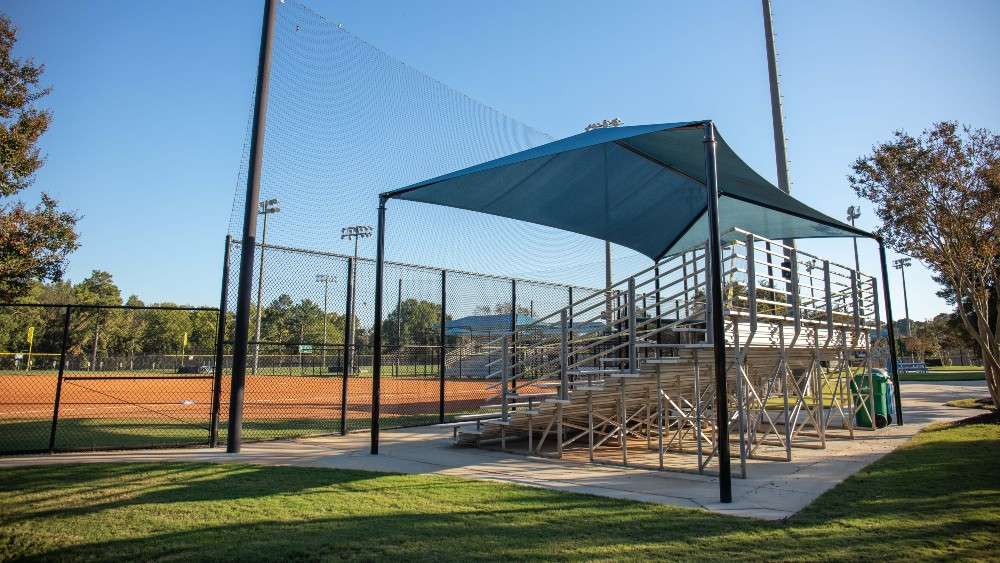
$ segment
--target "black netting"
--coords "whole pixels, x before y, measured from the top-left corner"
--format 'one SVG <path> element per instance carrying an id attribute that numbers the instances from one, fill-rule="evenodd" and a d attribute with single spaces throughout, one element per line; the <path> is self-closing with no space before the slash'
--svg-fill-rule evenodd
<path id="1" fill-rule="evenodd" d="M 355 225 L 376 225 L 377 194 L 551 141 L 551 137 L 455 90 L 401 62 L 303 6 L 289 1 L 278 6 L 269 91 L 260 198 L 279 200 L 280 212 L 270 216 L 267 242 L 353 254 L 352 241 L 340 239 L 340 228 Z M 603 242 L 586 237 L 527 223 L 432 205 L 390 202 L 387 226 L 387 260 L 590 286 L 602 285 L 604 272 Z M 247 165 L 244 154 L 230 221 L 230 234 L 241 234 Z M 614 268 L 623 274 L 649 262 L 630 251 L 615 247 Z M 373 256 L 373 239 L 361 242 L 361 256 Z M 580 130 L 592 119 L 581 117 Z"/>

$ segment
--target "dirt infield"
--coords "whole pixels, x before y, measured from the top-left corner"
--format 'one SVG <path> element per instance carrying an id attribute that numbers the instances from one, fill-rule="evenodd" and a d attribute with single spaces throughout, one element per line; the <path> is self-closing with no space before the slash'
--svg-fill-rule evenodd
<path id="1" fill-rule="evenodd" d="M 53 439 L 52 422 L 58 375 L 52 372 L 22 373 L 0 372 L 0 453 L 47 451 L 51 442 L 58 451 L 193 445 L 205 445 L 209 440 L 213 379 L 211 374 L 184 375 L 163 373 L 109 372 L 67 372 L 61 389 L 57 431 Z M 249 442 L 368 429 L 371 423 L 372 378 L 364 374 L 349 378 L 346 409 L 342 409 L 341 390 L 342 376 L 284 375 L 248 376 L 244 404 L 243 439 Z M 440 415 L 440 383 L 438 377 L 381 377 L 381 425 L 387 428 L 437 423 Z M 446 379 L 444 407 L 445 416 L 478 411 L 486 403 L 496 403 L 496 381 L 477 379 Z M 220 441 L 225 439 L 230 390 L 229 375 L 225 376 L 220 395 Z"/>
<path id="2" fill-rule="evenodd" d="M 60 403 L 60 417 L 130 417 L 149 418 L 157 415 L 187 419 L 207 419 L 210 410 L 213 382 L 211 376 L 142 375 L 138 376 L 115 374 L 104 375 L 89 373 L 85 375 L 68 375 L 64 380 Z M 246 419 L 283 417 L 296 418 L 322 416 L 339 418 L 342 376 L 258 376 L 248 377 L 245 399 Z M 52 415 L 57 379 L 55 374 L 35 375 L 0 375 L 0 419 L 48 418 Z M 439 379 L 432 377 L 383 377 L 381 384 L 382 412 L 388 414 L 409 414 L 438 413 L 439 404 Z M 475 409 L 497 392 L 488 388 L 496 382 L 480 380 L 445 380 L 445 411 L 452 412 Z M 370 415 L 372 384 L 371 377 L 350 377 L 348 383 L 348 418 L 366 418 Z M 223 380 L 222 399 L 224 416 L 228 401 L 229 387 L 227 377 Z"/>

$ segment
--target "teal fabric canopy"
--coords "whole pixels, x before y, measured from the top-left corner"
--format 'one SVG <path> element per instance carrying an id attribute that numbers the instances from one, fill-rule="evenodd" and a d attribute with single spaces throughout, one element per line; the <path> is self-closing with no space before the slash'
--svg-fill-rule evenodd
<path id="1" fill-rule="evenodd" d="M 530 222 L 606 240 L 635 250 L 657 261 L 675 249 L 685 249 L 707 240 L 704 131 L 704 121 L 596 129 L 388 192 L 383 197 L 442 205 Z M 720 232 L 740 228 L 771 239 L 831 237 L 869 237 L 873 235 L 830 217 L 789 196 L 756 173 L 717 135 L 717 162 L 720 199 Z"/>

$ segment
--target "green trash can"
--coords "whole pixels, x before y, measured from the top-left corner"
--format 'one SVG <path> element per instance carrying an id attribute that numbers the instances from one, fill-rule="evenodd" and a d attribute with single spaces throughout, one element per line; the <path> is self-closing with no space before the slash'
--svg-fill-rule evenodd
<path id="1" fill-rule="evenodd" d="M 871 382 L 874 387 L 874 411 L 876 428 L 882 428 L 889 424 L 892 407 L 891 400 L 891 385 L 889 376 L 882 369 L 873 369 L 872 373 Z M 854 397 L 854 404 L 856 415 L 856 426 L 868 428 L 872 428 L 872 422 L 869 416 L 869 412 L 872 408 L 871 401 L 871 393 L 869 387 L 869 377 L 865 374 L 857 374 L 852 381 L 852 393 Z M 867 408 L 862 408 L 863 401 Z"/>

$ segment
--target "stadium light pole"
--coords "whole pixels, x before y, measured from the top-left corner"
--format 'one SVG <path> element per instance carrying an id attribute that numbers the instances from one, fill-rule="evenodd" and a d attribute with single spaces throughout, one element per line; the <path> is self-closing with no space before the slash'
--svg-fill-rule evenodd
<path id="1" fill-rule="evenodd" d="M 769 87 L 773 130 L 773 134 L 778 186 L 781 191 L 790 194 L 790 187 L 786 149 L 786 142 L 783 124 L 783 114 L 773 29 L 772 13 L 770 0 L 762 0 L 765 42 L 769 80 Z M 783 241 L 786 247 L 783 251 L 786 260 L 790 262 L 792 255 L 791 250 L 795 248 L 795 240 L 787 239 Z M 767 252 L 768 276 L 773 275 L 771 246 L 770 242 L 765 242 L 765 248 Z M 770 277 L 770 286 L 774 288 L 774 279 Z M 791 282 L 787 290 L 791 293 Z"/>
<path id="2" fill-rule="evenodd" d="M 860 207 L 852 205 L 847 208 L 847 218 L 852 226 L 855 226 L 855 220 L 861 216 Z M 860 272 L 859 257 L 857 241 L 857 237 L 852 237 L 853 246 L 855 263 L 855 271 Z"/>
<path id="3" fill-rule="evenodd" d="M 323 340 L 322 359 L 323 369 L 327 370 L 326 355 L 326 350 L 328 338 L 328 306 L 329 284 L 337 282 L 337 276 L 329 274 L 316 274 L 316 281 L 324 285 L 323 312 L 324 313 L 323 332 Z"/>
<path id="4" fill-rule="evenodd" d="M 256 302 L 255 339 L 254 347 L 253 362 L 251 374 L 256 375 L 258 368 L 261 332 L 262 312 L 262 300 L 263 284 L 265 269 L 265 249 L 267 232 L 268 216 L 274 213 L 280 212 L 277 199 L 269 199 L 259 203 L 258 214 L 263 216 L 263 220 L 260 247 L 260 258 L 257 289 Z"/>
<path id="5" fill-rule="evenodd" d="M 610 241 L 604 240 L 605 266 L 605 314 L 608 330 L 612 330 L 612 318 L 613 314 L 612 295 L 613 276 L 612 269 L 612 250 Z M 620 119 L 616 117 L 611 119 L 603 119 L 602 121 L 588 124 L 585 128 L 584 132 L 589 132 L 596 129 L 610 128 L 619 127 L 625 123 Z"/>
<path id="6" fill-rule="evenodd" d="M 358 240 L 365 238 L 369 238 L 372 234 L 372 229 L 371 225 L 354 225 L 340 229 L 340 240 L 354 240 L 354 267 L 351 271 L 352 278 L 350 282 L 351 290 L 351 304 L 354 300 L 357 295 L 357 284 L 353 283 L 357 279 L 358 265 Z M 351 345 L 353 346 L 354 334 L 357 329 L 357 320 L 356 316 L 351 316 Z"/>
<path id="7" fill-rule="evenodd" d="M 253 265 L 256 231 L 257 211 L 260 193 L 260 175 L 262 166 L 271 59 L 277 4 L 276 0 L 265 0 L 255 92 L 254 112 L 250 146 L 251 160 L 248 168 L 242 239 L 240 269 L 238 285 L 230 401 L 227 442 L 227 453 L 236 453 L 240 452 L 249 326 L 249 313 L 252 288 Z"/>
<path id="8" fill-rule="evenodd" d="M 912 264 L 911 258 L 905 257 L 893 261 L 894 268 L 901 271 L 904 295 L 904 313 L 906 317 L 906 337 L 912 336 L 911 329 L 911 322 L 908 307 L 908 302 L 907 287 L 905 279 L 905 268 L 910 267 Z"/>

